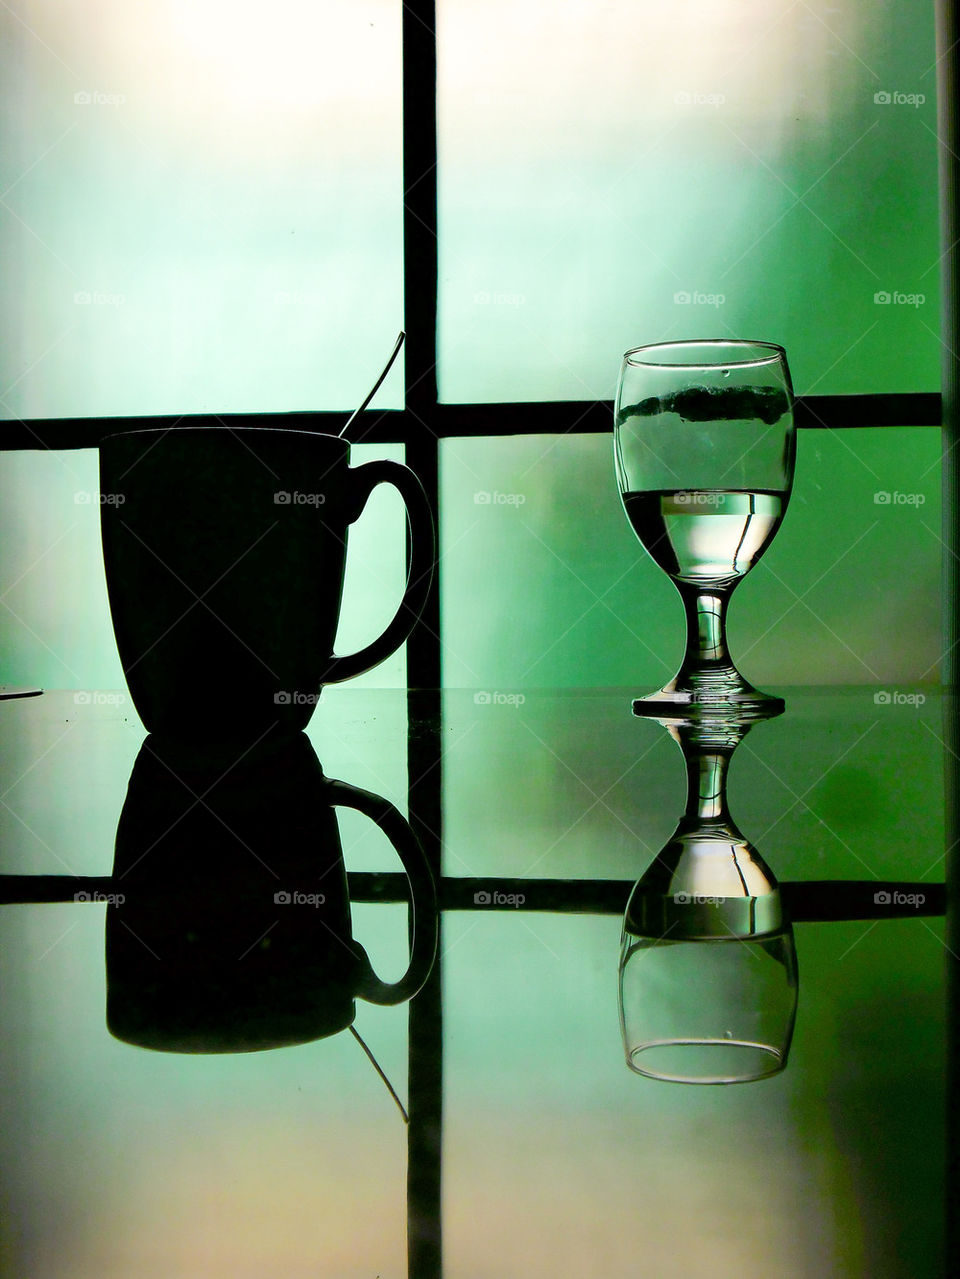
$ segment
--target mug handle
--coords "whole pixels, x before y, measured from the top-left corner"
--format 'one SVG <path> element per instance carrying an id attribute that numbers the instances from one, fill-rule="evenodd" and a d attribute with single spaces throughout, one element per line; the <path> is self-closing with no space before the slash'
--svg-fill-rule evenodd
<path id="1" fill-rule="evenodd" d="M 386 983 L 377 976 L 363 947 L 354 940 L 353 947 L 360 961 L 360 979 L 357 994 L 369 1002 L 381 1005 L 393 1005 L 411 999 L 424 985 L 433 967 L 438 939 L 438 915 L 436 890 L 433 876 L 420 843 L 407 821 L 393 805 L 383 797 L 341 781 L 331 779 L 328 783 L 335 805 L 353 808 L 369 817 L 381 828 L 400 858 L 409 881 L 413 911 L 410 958 L 406 972 L 397 982 Z"/>
<path id="2" fill-rule="evenodd" d="M 410 532 L 410 549 L 404 593 L 395 615 L 381 636 L 355 654 L 332 656 L 322 676 L 322 684 L 335 683 L 363 674 L 393 654 L 408 637 L 419 619 L 428 598 L 435 566 L 436 542 L 433 514 L 423 486 L 414 472 L 402 464 L 387 460 L 377 460 L 353 468 L 352 479 L 365 489 L 358 504 L 357 518 L 362 511 L 374 487 L 381 483 L 392 483 L 399 491 L 405 503 Z"/>

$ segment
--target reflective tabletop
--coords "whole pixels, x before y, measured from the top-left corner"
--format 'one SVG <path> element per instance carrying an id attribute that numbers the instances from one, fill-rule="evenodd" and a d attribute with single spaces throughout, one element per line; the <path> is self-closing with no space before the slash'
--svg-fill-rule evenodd
<path id="1" fill-rule="evenodd" d="M 0 706 L 3 1075 L 5 1095 L 2 1273 L 39 1279 L 173 1279 L 178 1276 L 511 1277 L 921 1276 L 942 1274 L 947 1160 L 948 965 L 944 774 L 952 704 L 935 688 L 786 688 L 784 714 L 740 728 L 726 742 L 630 713 L 632 690 L 446 690 L 442 693 L 327 688 L 305 735 L 295 741 L 246 743 L 230 761 L 178 760 L 146 736 L 125 692 L 55 691 Z M 778 1037 L 766 1077 L 738 1082 L 726 1065 L 698 1084 L 651 1077 L 628 1067 L 634 1012 L 620 945 L 639 935 L 639 1034 L 659 1033 L 656 1019 L 708 1014 L 721 997 L 688 973 L 661 990 L 654 966 L 664 954 L 733 956 L 745 976 L 724 1013 L 732 1022 L 769 997 L 750 983 L 764 962 L 753 942 L 788 935 L 791 959 L 777 961 Z M 702 875 L 703 839 L 719 840 L 733 888 L 718 893 Z M 411 868 L 410 828 L 431 873 Z M 777 924 L 762 923 L 774 889 Z"/>

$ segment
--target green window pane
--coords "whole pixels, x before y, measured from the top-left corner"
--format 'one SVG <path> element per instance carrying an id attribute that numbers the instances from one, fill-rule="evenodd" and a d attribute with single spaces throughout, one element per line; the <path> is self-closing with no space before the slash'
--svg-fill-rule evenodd
<path id="1" fill-rule="evenodd" d="M 719 1088 L 666 1086 L 633 1077 L 624 1066 L 616 1017 L 615 960 L 620 921 L 530 913 L 521 922 L 503 910 L 479 917 L 452 912 L 445 924 L 445 966 L 444 1245 L 448 1272 L 458 1275 L 497 1274 L 531 1274 L 691 1279 L 838 1276 L 934 1275 L 941 1270 L 943 1180 L 941 1170 L 943 1086 L 941 926 L 894 920 L 865 941 L 862 922 L 797 927 L 802 1012 L 787 1071 L 762 1085 Z M 905 953 L 901 996 L 884 989 Z M 755 1139 L 737 1140 L 745 1128 Z"/>
<path id="2" fill-rule="evenodd" d="M 624 514 L 615 482 L 611 438 L 605 435 L 515 436 L 495 441 L 443 441 L 441 534 L 445 684 L 503 691 L 531 686 L 629 687 L 643 694 L 674 675 L 682 654 L 685 622 L 677 591 L 639 544 Z M 876 685 L 937 680 L 940 653 L 940 433 L 927 427 L 800 432 L 795 486 L 782 527 L 764 556 L 733 595 L 729 620 L 730 651 L 745 676 L 759 686 L 831 683 Z"/>
<path id="3" fill-rule="evenodd" d="M 843 0 L 824 10 L 786 3 L 620 3 L 559 6 L 538 2 L 440 0 L 439 13 L 440 386 L 443 400 L 453 402 L 612 398 L 619 355 L 630 346 L 673 338 L 734 337 L 774 340 L 787 348 L 799 394 L 937 391 L 939 386 L 936 98 L 933 5 L 870 6 Z"/>
<path id="4" fill-rule="evenodd" d="M 388 0 L 282 0 L 268 7 L 229 0 L 173 0 L 165 4 L 127 4 L 120 0 L 34 0 L 4 13 L 1 236 L 4 264 L 0 311 L 7 340 L 0 351 L 0 413 L 7 418 L 352 408 L 359 401 L 402 322 L 401 6 Z M 393 375 L 378 404 L 399 407 L 403 378 Z"/>

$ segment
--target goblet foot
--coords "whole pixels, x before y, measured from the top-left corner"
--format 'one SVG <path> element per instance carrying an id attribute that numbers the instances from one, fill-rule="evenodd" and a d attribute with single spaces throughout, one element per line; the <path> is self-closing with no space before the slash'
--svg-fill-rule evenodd
<path id="1" fill-rule="evenodd" d="M 712 716 L 731 713 L 739 718 L 767 718 L 783 712 L 785 704 L 782 698 L 757 689 L 742 677 L 734 667 L 725 665 L 717 670 L 683 670 L 662 689 L 634 700 L 632 706 L 634 715 L 660 718 L 682 713 L 684 717 Z"/>

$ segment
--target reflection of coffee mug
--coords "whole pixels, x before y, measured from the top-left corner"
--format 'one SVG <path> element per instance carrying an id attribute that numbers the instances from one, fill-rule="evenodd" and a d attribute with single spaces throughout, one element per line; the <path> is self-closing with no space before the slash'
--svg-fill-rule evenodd
<path id="1" fill-rule="evenodd" d="M 432 513 L 420 482 L 410 469 L 388 460 L 350 467 L 348 442 L 335 437 L 277 428 L 189 428 L 129 432 L 107 437 L 100 445 L 101 525 L 105 571 L 117 645 L 132 699 L 147 730 L 180 739 L 211 741 L 251 740 L 272 726 L 295 731 L 306 727 L 324 683 L 342 681 L 371 669 L 393 653 L 409 635 L 426 601 L 435 560 Z M 411 533 L 407 582 L 398 611 L 381 636 L 355 654 L 334 656 L 333 649 L 341 605 L 348 527 L 359 516 L 374 485 L 395 484 L 407 507 Z"/>
<path id="2" fill-rule="evenodd" d="M 268 739 L 226 773 L 219 767 L 183 767 L 171 746 L 150 735 L 135 762 L 118 828 L 113 873 L 114 902 L 108 905 L 106 923 L 107 1023 L 114 1037 L 143 1047 L 178 1052 L 241 1052 L 306 1042 L 340 1032 L 354 1022 L 356 997 L 378 1004 L 397 1004 L 412 997 L 425 982 L 433 964 L 437 935 L 436 895 L 430 868 L 412 830 L 396 809 L 381 797 L 325 777 L 307 736 L 298 733 L 291 738 Z M 363 946 L 353 938 L 348 888 L 335 807 L 357 808 L 380 826 L 399 855 L 410 882 L 413 925 L 408 969 L 397 982 L 386 983 L 375 974 Z"/>

